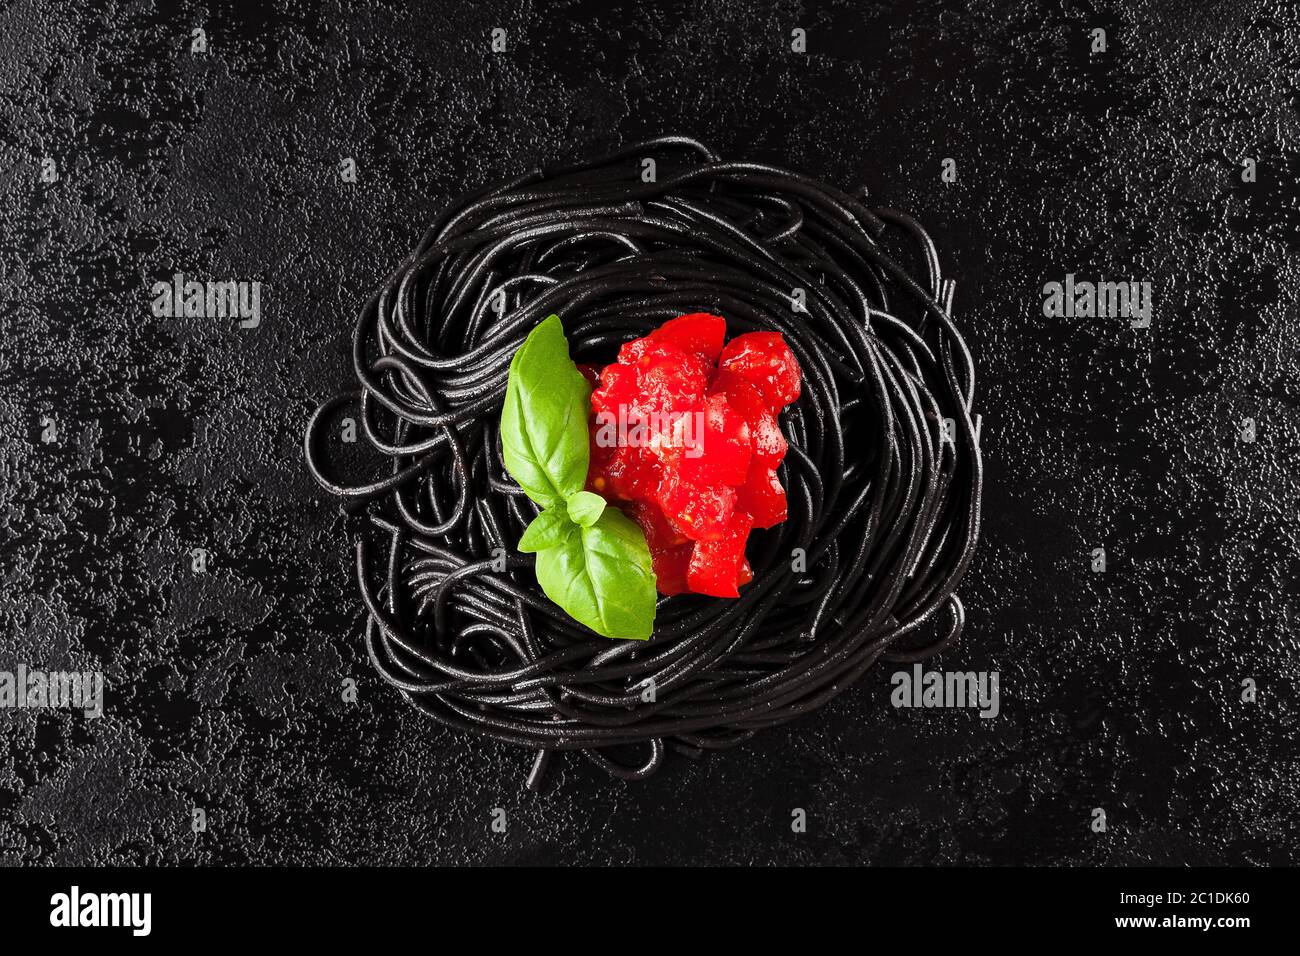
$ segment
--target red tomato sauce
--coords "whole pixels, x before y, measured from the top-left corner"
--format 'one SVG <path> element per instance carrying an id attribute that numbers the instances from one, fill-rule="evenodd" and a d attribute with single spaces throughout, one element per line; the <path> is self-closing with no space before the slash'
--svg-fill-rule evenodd
<path id="1" fill-rule="evenodd" d="M 744 555 L 751 529 L 770 528 L 787 518 L 786 494 L 775 471 L 788 450 L 777 415 L 800 395 L 802 372 L 780 332 L 745 333 L 725 342 L 726 328 L 723 318 L 702 312 L 671 319 L 650 334 L 621 346 L 617 361 L 600 370 L 582 368 L 592 381 L 591 458 L 587 487 L 623 509 L 642 527 L 649 545 L 660 592 L 668 596 L 687 592 L 734 598 L 753 575 Z"/>

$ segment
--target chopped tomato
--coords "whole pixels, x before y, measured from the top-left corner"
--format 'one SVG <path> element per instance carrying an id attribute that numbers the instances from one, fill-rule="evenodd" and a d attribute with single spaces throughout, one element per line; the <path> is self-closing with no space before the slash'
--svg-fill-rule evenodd
<path id="1" fill-rule="evenodd" d="M 706 397 L 700 418 L 704 429 L 694 445 L 685 451 L 679 465 L 682 477 L 693 484 L 738 486 L 746 480 L 753 448 L 749 427 L 741 415 L 729 405 L 725 395 L 715 394 Z"/>
<path id="2" fill-rule="evenodd" d="M 605 444 L 599 440 L 597 432 L 593 426 L 589 443 L 590 449 L 588 479 L 587 488 L 600 494 L 608 489 L 608 479 L 607 474 L 608 466 L 616 450 L 614 446 Z"/>
<path id="3" fill-rule="evenodd" d="M 640 525 L 646 536 L 648 545 L 651 551 L 663 550 L 689 543 L 685 535 L 669 520 L 655 503 L 650 501 L 636 501 L 629 508 L 630 515 Z"/>
<path id="4" fill-rule="evenodd" d="M 689 592 L 688 572 L 694 546 L 690 542 L 686 544 L 651 552 L 653 567 L 656 577 L 656 586 L 659 592 L 667 596 Z"/>
<path id="5" fill-rule="evenodd" d="M 743 417 L 749 427 L 752 444 L 754 459 L 772 469 L 784 459 L 788 445 L 781 431 L 775 412 L 769 408 L 756 388 L 733 371 L 719 370 L 710 387 L 712 392 L 724 394 L 729 405 Z"/>
<path id="6" fill-rule="evenodd" d="M 753 332 L 738 336 L 726 344 L 719 357 L 719 369 L 732 372 L 756 387 L 771 409 L 778 410 L 798 398 L 800 391 L 800 369 L 791 351 L 779 332 Z"/>
<path id="7" fill-rule="evenodd" d="M 691 591 L 719 597 L 739 597 L 738 580 L 741 568 L 745 560 L 744 552 L 746 540 L 750 529 L 748 520 L 743 515 L 734 515 L 727 523 L 722 534 L 716 539 L 696 542 L 693 549 L 687 575 L 687 581 Z"/>
<path id="8" fill-rule="evenodd" d="M 722 349 L 725 336 L 725 322 L 721 317 L 707 313 L 693 313 L 672 319 L 650 334 L 650 338 L 673 344 L 685 351 L 699 354 L 710 364 L 715 363 Z"/>
<path id="9" fill-rule="evenodd" d="M 692 540 L 702 540 L 719 537 L 723 532 L 735 509 L 737 490 L 734 486 L 693 484 L 675 473 L 661 479 L 657 492 L 657 501 L 666 516 Z"/>
<path id="10" fill-rule="evenodd" d="M 787 501 L 785 491 L 774 470 L 757 463 L 750 470 L 747 481 L 739 490 L 736 507 L 741 512 L 748 515 L 755 527 L 768 528 L 784 521 L 787 516 Z"/>
<path id="11" fill-rule="evenodd" d="M 670 412 L 694 403 L 707 387 L 710 369 L 707 362 L 698 354 L 686 352 L 671 343 L 657 343 L 650 340 L 645 349 L 638 351 L 637 366 L 641 397 L 638 405 L 648 411 Z"/>
<path id="12" fill-rule="evenodd" d="M 617 361 L 603 368 L 597 378 L 589 366 L 582 370 L 595 387 L 591 397 L 591 456 L 587 488 L 622 506 L 644 531 L 661 594 L 692 592 L 734 598 L 754 574 L 744 555 L 750 529 L 771 527 L 787 517 L 786 495 L 775 470 L 789 450 L 777 416 L 800 392 L 800 369 L 780 333 L 746 333 L 725 344 L 725 320 L 709 313 L 692 313 L 671 320 L 646 336 L 622 345 Z"/>
<path id="13" fill-rule="evenodd" d="M 630 408 L 638 396 L 637 370 L 620 364 L 610 364 L 600 374 L 600 387 L 593 392 L 591 398 L 592 410 L 599 416 L 603 413 L 617 417 L 622 409 Z"/>
<path id="14" fill-rule="evenodd" d="M 643 499 L 652 494 L 657 484 L 653 462 L 644 456 L 641 449 L 630 447 L 617 447 L 605 469 L 609 490 L 617 497 L 627 500 L 636 500 Z"/>

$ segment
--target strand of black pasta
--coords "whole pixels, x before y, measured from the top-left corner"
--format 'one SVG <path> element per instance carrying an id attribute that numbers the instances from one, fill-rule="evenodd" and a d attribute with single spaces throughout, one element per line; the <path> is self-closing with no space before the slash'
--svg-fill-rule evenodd
<path id="1" fill-rule="evenodd" d="M 824 705 L 880 660 L 915 662 L 947 648 L 960 636 L 966 613 L 955 592 L 972 558 L 979 532 L 982 471 L 973 359 L 952 319 L 954 284 L 942 276 L 937 248 L 916 220 L 806 176 L 763 164 L 721 161 L 707 146 L 685 137 L 662 137 L 595 159 L 527 173 L 463 197 L 443 210 L 410 255 L 365 305 L 354 328 L 353 364 L 358 386 L 321 404 L 307 426 L 303 447 L 308 467 L 323 488 L 366 514 L 356 542 L 357 577 L 366 613 L 365 648 L 378 673 L 417 708 L 446 726 L 539 751 L 527 784 L 538 787 L 552 751 L 579 750 L 612 775 L 635 779 L 656 771 L 669 747 L 692 756 L 731 746 Z M 661 600 L 650 642 L 608 642 L 576 623 L 545 598 L 516 542 L 537 509 L 504 473 L 497 430 L 510 358 L 533 326 L 552 311 L 561 315 L 575 361 L 609 362 L 620 344 L 677 315 L 695 310 L 723 315 L 730 335 L 757 329 L 782 331 L 803 370 L 803 396 L 781 416 L 791 448 L 779 472 L 790 502 L 787 521 L 750 539 L 753 580 L 735 601 L 685 595 Z M 389 460 L 387 474 L 354 485 L 335 479 L 325 429 L 354 404 L 369 448 Z M 640 160 L 650 156 L 664 167 L 652 182 L 642 181 Z"/>

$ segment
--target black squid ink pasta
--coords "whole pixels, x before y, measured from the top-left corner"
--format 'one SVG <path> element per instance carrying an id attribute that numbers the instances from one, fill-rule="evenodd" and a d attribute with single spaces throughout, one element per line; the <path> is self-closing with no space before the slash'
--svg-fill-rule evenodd
<path id="1" fill-rule="evenodd" d="M 532 171 L 461 198 L 442 211 L 415 250 L 366 303 L 356 324 L 353 357 L 357 388 L 327 400 L 310 419 L 303 446 L 315 480 L 356 514 L 356 571 L 366 618 L 364 643 L 377 672 L 414 706 L 443 725 L 536 750 L 528 786 L 537 787 L 554 752 L 579 751 L 611 774 L 635 780 L 657 771 L 669 749 L 690 756 L 743 743 L 760 730 L 807 714 L 846 690 L 877 661 L 919 661 L 951 645 L 961 634 L 965 610 L 955 591 L 973 556 L 979 531 L 982 470 L 973 360 L 952 318 L 954 283 L 942 276 L 935 244 L 913 218 L 797 173 L 764 164 L 722 160 L 702 143 L 675 135 L 629 146 L 598 159 Z M 724 316 L 729 336 L 756 330 L 782 332 L 803 371 L 803 395 L 780 416 L 790 448 L 779 474 L 788 494 L 788 520 L 749 539 L 753 579 L 733 601 L 690 594 L 661 599 L 650 641 L 610 641 L 578 624 L 544 596 L 517 541 L 538 510 L 504 471 L 498 428 L 511 357 L 530 331 L 551 312 L 560 315 L 575 361 L 605 364 L 623 344 L 677 315 L 700 310 Z M 346 409 L 357 409 L 366 448 L 383 466 L 373 480 L 349 485 L 340 478 L 328 429 Z M 654 181 L 643 179 L 644 158 L 656 159 Z"/>

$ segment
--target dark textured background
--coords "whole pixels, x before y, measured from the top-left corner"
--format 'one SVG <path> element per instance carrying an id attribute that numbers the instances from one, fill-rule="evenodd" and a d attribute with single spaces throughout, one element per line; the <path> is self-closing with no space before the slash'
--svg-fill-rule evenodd
<path id="1" fill-rule="evenodd" d="M 275 16 L 215 3 L 163 10 L 147 3 L 48 5 L 31 0 L 0 7 L 0 668 L 103 669 L 108 683 L 107 717 L 36 711 L 0 712 L 0 860 L 8 863 L 547 862 L 1211 863 L 1300 861 L 1296 614 L 1300 607 L 1297 332 L 1300 17 L 1265 3 L 1138 4 L 929 2 L 897 10 L 874 5 L 722 2 L 449 4 L 418 13 L 399 3 L 295 4 Z M 701 137 L 727 156 L 785 163 L 913 212 L 936 234 L 978 365 L 987 477 L 985 540 L 964 588 L 970 628 L 938 666 L 1002 672 L 1002 716 L 889 708 L 889 668 L 878 669 L 823 711 L 697 764 L 677 757 L 645 784 L 614 782 L 575 756 L 559 760 L 543 796 L 520 790 L 531 754 L 439 730 L 373 677 L 360 645 L 344 523 L 301 466 L 300 429 L 315 403 L 350 381 L 345 349 L 354 312 L 449 196 L 502 174 L 675 130 Z M 148 285 L 179 270 L 198 278 L 263 280 L 262 326 L 152 317 Z M 1041 285 L 1066 273 L 1152 281 L 1157 314 L 1149 331 L 1115 319 L 1043 319 Z M 215 554 L 209 574 L 190 573 L 188 550 L 202 545 Z M 1088 30 L 1106 28 L 1110 51 L 1090 56 Z M 491 27 L 508 29 L 509 53 L 488 52 Z M 489 832 L 490 808 L 508 809 L 508 833 Z M 808 54 L 788 53 L 794 26 L 808 30 Z M 343 156 L 358 159 L 359 183 L 339 182 Z M 791 807 L 808 809 L 809 832 L 791 833 Z M 43 415 L 57 420 L 59 442 L 38 441 Z M 1108 550 L 1107 573 L 1089 572 L 1089 550 Z M 1090 832 L 1091 808 L 1107 809 L 1109 832 Z M 944 156 L 958 160 L 958 183 L 939 182 Z M 1258 158 L 1258 182 L 1240 182 L 1244 156 Z M 194 26 L 207 29 L 209 52 L 190 53 Z M 1241 418 L 1258 420 L 1257 442 L 1239 440 Z M 206 809 L 208 832 L 191 832 L 191 808 Z M 45 156 L 56 159 L 59 182 L 38 179 Z M 1244 677 L 1258 681 L 1258 703 L 1240 701 Z M 358 703 L 340 697 L 347 677 L 359 681 Z"/>

